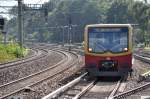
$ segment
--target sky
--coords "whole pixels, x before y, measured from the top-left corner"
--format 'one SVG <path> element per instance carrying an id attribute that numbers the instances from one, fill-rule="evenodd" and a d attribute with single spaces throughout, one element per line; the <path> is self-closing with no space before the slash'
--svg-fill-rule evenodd
<path id="1" fill-rule="evenodd" d="M 39 4 L 40 3 L 41 4 L 45 2 L 48 2 L 50 0 L 24 0 L 24 3 L 31 3 L 29 4 L 33 3 L 32 4 L 38 3 Z"/>
<path id="2" fill-rule="evenodd" d="M 38 4 L 36 3 L 40 4 L 44 4 L 42 3 L 47 2 L 50 0 L 23 0 L 25 4 Z M 0 0 L 0 5 L 12 5 L 10 6 L 15 5 L 17 4 L 17 1 L 15 0 Z"/>
<path id="3" fill-rule="evenodd" d="M 17 5 L 17 1 L 15 0 L 0 0 L 0 6 L 12 6 Z M 25 4 L 42 4 L 49 1 L 50 0 L 23 0 Z M 3 11 L 5 12 L 9 9 L 5 9 L 0 7 L 0 12 Z M 8 15 L 0 14 L 1 15 L 8 18 L 11 16 Z M 135 0 L 138 1 L 145 1 L 143 0 Z M 149 2 L 150 4 L 150 0 L 146 0 Z"/>
<path id="4" fill-rule="evenodd" d="M 145 1 L 143 0 L 134 0 L 137 1 Z M 150 4 L 150 0 L 146 0 L 149 2 Z"/>
<path id="5" fill-rule="evenodd" d="M 0 6 L 6 6 L 12 6 L 17 5 L 17 1 L 15 0 L 0 0 Z M 22 1 L 26 4 L 42 4 L 49 1 L 50 0 L 24 0 Z M 6 12 L 9 10 L 5 8 L 2 8 L 0 7 L 0 12 L 3 12 L 1 11 Z M 1 15 L 4 17 L 8 18 L 11 16 L 4 14 L 0 14 Z"/>

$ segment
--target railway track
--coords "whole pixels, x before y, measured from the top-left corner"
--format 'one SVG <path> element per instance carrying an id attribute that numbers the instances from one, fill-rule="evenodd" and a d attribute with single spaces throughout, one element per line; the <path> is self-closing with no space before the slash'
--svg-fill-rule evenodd
<path id="1" fill-rule="evenodd" d="M 126 98 L 126 97 L 138 92 L 143 90 L 149 87 L 150 86 L 150 82 L 148 83 L 147 83 L 136 88 L 134 88 L 125 92 L 119 94 L 112 97 L 112 99 L 121 99 Z"/>
<path id="2" fill-rule="evenodd" d="M 0 98 L 5 98 L 18 92 L 24 89 L 25 89 L 26 86 L 31 87 L 39 83 L 45 81 L 43 80 L 49 79 L 53 77 L 62 72 L 63 72 L 69 68 L 71 68 L 69 67 L 77 63 L 78 59 L 77 61 L 78 56 L 74 56 L 76 55 L 72 53 L 72 54 L 74 58 L 70 57 L 72 56 L 66 53 L 68 52 L 63 53 L 65 52 L 59 51 L 61 53 L 65 56 L 62 61 L 46 69 L 34 74 L 27 76 L 29 77 L 22 78 L 13 82 L 0 86 L 1 93 L 1 97 Z M 68 65 L 70 66 L 61 70 L 60 68 L 59 70 L 55 67 L 59 67 L 63 65 L 63 66 Z M 52 71 L 53 69 L 53 73 Z M 12 89 L 9 89 L 10 88 Z"/>
<path id="3" fill-rule="evenodd" d="M 72 81 L 71 81 L 67 84 L 58 89 L 47 95 L 42 98 L 43 99 L 107 99 L 105 98 L 111 99 L 111 97 L 115 95 L 117 91 L 120 86 L 121 82 L 121 81 L 120 79 L 117 83 L 115 82 L 103 82 L 102 80 L 102 82 L 96 79 L 95 79 L 88 81 L 84 80 L 84 76 L 85 77 L 87 73 L 86 73 L 82 75 Z M 90 90 L 94 90 L 96 89 L 98 90 L 95 97 L 92 94 L 90 97 L 90 95 L 92 91 Z M 109 90 L 106 92 L 105 93 L 105 94 L 101 91 L 104 89 L 105 89 Z M 110 90 L 107 89 L 109 89 L 112 89 Z M 93 93 L 95 93 L 94 91 Z"/>
<path id="4" fill-rule="evenodd" d="M 86 76 L 88 74 L 86 73 L 84 74 L 72 81 L 58 89 L 47 95 L 42 98 L 43 99 L 52 99 L 55 98 L 53 99 L 60 97 L 60 95 L 73 86 L 80 82 L 82 78 Z"/>
<path id="5" fill-rule="evenodd" d="M 125 91 L 121 93 L 115 95 L 110 98 L 111 99 L 126 99 L 128 96 L 128 98 L 133 95 L 139 92 L 143 92 L 141 91 L 145 90 L 150 87 L 150 82 L 143 82 L 141 83 L 143 84 L 139 84 L 142 82 L 136 84 L 138 85 L 137 86 L 132 88 L 130 88 L 130 90 Z M 146 56 L 144 52 L 144 56 L 141 52 L 138 56 L 138 54 L 134 54 L 134 56 L 135 58 L 144 62 L 150 64 L 150 58 L 148 57 L 150 57 L 148 53 Z M 138 97 L 139 99 L 141 98 L 139 97 Z M 133 99 L 132 97 L 131 99 Z"/>
<path id="6" fill-rule="evenodd" d="M 86 81 L 81 80 L 81 81 L 66 92 L 57 99 L 79 99 L 80 98 L 94 86 L 96 82 L 96 80 L 92 81 L 84 82 Z"/>
<path id="7" fill-rule="evenodd" d="M 0 66 L 0 85 L 7 83 L 20 78 L 24 76 L 25 74 L 25 76 L 30 74 L 30 72 L 24 72 L 28 69 L 27 68 L 31 67 L 30 68 L 32 67 L 27 65 L 27 64 L 32 63 L 32 65 L 34 61 L 37 62 L 35 61 L 41 60 L 47 57 L 49 52 L 50 51 L 44 50 L 38 50 L 38 53 L 35 55 L 34 55 L 28 59 L 27 58 L 17 61 L 13 63 L 6 63 Z M 40 63 L 35 63 L 38 64 Z"/>
<path id="8" fill-rule="evenodd" d="M 134 52 L 141 56 L 145 57 L 149 57 L 150 59 L 150 52 L 148 51 L 140 50 L 142 51 L 136 51 Z"/>
<path id="9" fill-rule="evenodd" d="M 45 54 L 46 56 L 48 52 L 46 51 L 48 50 L 44 50 L 42 49 L 38 50 L 34 49 L 36 53 L 33 55 L 29 57 L 23 58 L 15 61 L 11 61 L 6 63 L 0 64 L 0 69 L 4 69 L 9 67 L 18 66 L 20 64 L 21 64 L 32 61 L 43 58 L 44 56 L 45 58 Z"/>
<path id="10" fill-rule="evenodd" d="M 28 57 L 20 59 L 21 60 L 11 61 L 13 62 L 4 63 L 0 65 L 0 85 L 2 85 L 9 82 L 16 80 L 25 76 L 27 76 L 42 69 L 47 68 L 47 65 L 50 64 L 50 65 L 54 63 L 55 62 L 59 61 L 59 59 L 54 59 L 54 60 L 53 62 L 47 60 L 50 59 L 54 57 L 55 58 L 62 58 L 57 56 L 59 55 L 54 55 L 55 54 L 54 52 L 53 54 L 51 49 L 54 49 L 54 45 L 52 45 L 47 48 L 41 48 L 37 46 L 35 47 L 31 47 L 32 51 L 33 49 L 35 53 L 32 55 Z M 52 55 L 54 56 L 50 57 L 50 55 Z"/>
<path id="11" fill-rule="evenodd" d="M 146 53 L 140 53 L 140 54 L 137 54 L 138 53 L 134 54 L 134 58 L 141 61 L 141 62 L 147 63 L 147 64 L 150 64 L 150 53 L 148 54 L 148 51 L 147 54 Z M 149 66 L 140 66 L 140 68 L 136 68 L 136 65 L 135 68 L 136 68 L 136 73 L 138 70 L 140 73 L 139 73 L 139 76 L 141 76 L 141 77 L 144 76 L 143 74 L 146 74 L 145 76 L 148 76 L 150 74 L 150 69 Z M 140 79 L 139 79 L 140 82 Z M 140 70 L 141 70 L 141 71 Z M 142 75 L 142 76 L 141 75 Z M 142 79 L 141 80 L 142 80 Z"/>
<path id="12" fill-rule="evenodd" d="M 97 82 L 96 83 L 93 87 L 92 89 L 91 87 L 91 91 L 90 89 L 86 94 L 81 97 L 81 99 L 112 99 L 112 95 L 113 96 L 117 93 L 119 92 L 119 88 L 121 88 L 122 89 L 120 85 L 122 84 L 122 80 L 120 79 L 121 80 L 113 81 L 104 81 L 106 80 L 102 81 L 101 80 Z M 76 98 L 74 99 L 78 99 L 80 98 Z"/>
<path id="13" fill-rule="evenodd" d="M 20 61 L 24 60 L 28 59 L 27 60 L 40 54 L 39 50 L 35 49 L 29 49 L 31 50 L 33 54 L 30 56 L 23 58 L 18 59 L 13 61 L 9 61 L 4 63 L 0 63 L 0 68 L 3 68 L 4 66 L 5 64 L 7 68 L 7 65 L 16 64 Z"/>
<path id="14" fill-rule="evenodd" d="M 139 55 L 135 54 L 134 56 L 135 58 L 147 63 L 150 63 L 150 55 L 142 56 L 144 55 Z"/>

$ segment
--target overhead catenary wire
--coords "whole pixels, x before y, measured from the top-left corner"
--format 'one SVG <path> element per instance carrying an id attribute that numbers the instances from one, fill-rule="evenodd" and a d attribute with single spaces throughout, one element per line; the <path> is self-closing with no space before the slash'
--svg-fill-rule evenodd
<path id="1" fill-rule="evenodd" d="M 17 1 L 15 0 L 0 0 L 1 1 Z"/>
<path id="2" fill-rule="evenodd" d="M 38 0 L 40 1 L 36 2 L 36 4 L 38 4 L 43 0 Z"/>
<path id="3" fill-rule="evenodd" d="M 1 11 L 0 9 L 0 14 L 10 14 L 9 11 L 12 7 L 16 6 L 16 4 L 15 4 L 12 6 L 7 4 L 7 6 L 5 3 L 1 3 L 0 7 Z M 0 2 L 16 2 L 18 0 L 0 0 Z M 3 4 L 5 5 L 2 5 Z"/>

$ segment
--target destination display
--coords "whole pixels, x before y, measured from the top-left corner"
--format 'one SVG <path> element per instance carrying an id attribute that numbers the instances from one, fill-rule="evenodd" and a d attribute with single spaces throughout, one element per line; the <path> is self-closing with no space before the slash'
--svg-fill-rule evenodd
<path id="1" fill-rule="evenodd" d="M 103 32 L 101 33 L 108 32 L 127 32 L 128 30 L 129 29 L 125 27 L 119 28 L 110 28 L 106 27 L 108 28 L 103 27 L 105 28 L 99 27 L 93 27 L 95 28 L 91 27 L 93 28 L 89 28 L 89 30 L 87 31 L 96 33 Z"/>

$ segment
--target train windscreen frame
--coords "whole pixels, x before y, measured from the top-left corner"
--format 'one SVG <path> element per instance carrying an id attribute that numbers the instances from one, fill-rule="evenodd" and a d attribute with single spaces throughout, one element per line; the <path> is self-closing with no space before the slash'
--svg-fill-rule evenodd
<path id="1" fill-rule="evenodd" d="M 88 30 L 88 51 L 91 53 L 107 53 L 105 52 L 118 53 L 127 52 L 129 48 L 129 28 L 127 27 L 89 27 Z"/>

